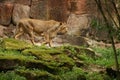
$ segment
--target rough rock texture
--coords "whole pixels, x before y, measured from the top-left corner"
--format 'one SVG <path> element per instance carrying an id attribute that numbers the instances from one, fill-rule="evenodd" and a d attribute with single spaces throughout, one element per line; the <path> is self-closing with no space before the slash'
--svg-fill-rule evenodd
<path id="1" fill-rule="evenodd" d="M 69 9 L 69 11 L 76 14 L 81 15 L 82 14 L 86 14 L 87 13 L 86 9 L 87 11 L 87 2 L 89 1 L 85 0 L 69 0 L 68 3 L 69 7 L 68 5 Z"/>
<path id="2" fill-rule="evenodd" d="M 29 18 L 30 8 L 29 6 L 25 5 L 15 4 L 13 12 L 13 17 L 12 18 L 15 25 L 21 18 Z"/>
<path id="3" fill-rule="evenodd" d="M 16 0 L 0 0 L 0 3 L 12 2 L 12 3 Z"/>
<path id="4" fill-rule="evenodd" d="M 0 0 L 1 3 L 6 3 L 10 2 L 13 3 L 17 3 L 27 5 L 31 5 L 31 0 Z"/>
<path id="5" fill-rule="evenodd" d="M 27 5 L 31 5 L 31 0 L 14 0 L 14 3 L 22 4 Z"/>
<path id="6" fill-rule="evenodd" d="M 4 32 L 6 28 L 5 26 L 0 25 L 0 37 L 4 38 L 5 37 L 6 37 L 4 33 Z"/>
<path id="7" fill-rule="evenodd" d="M 5 25 L 9 25 L 11 21 L 12 13 L 13 8 L 13 4 L 9 3 L 2 3 L 4 4 L 0 3 L 0 24 Z"/>
<path id="8" fill-rule="evenodd" d="M 89 32 L 89 38 L 99 41 L 103 41 L 108 43 L 109 42 L 110 42 L 109 36 L 109 32 L 108 34 L 107 29 L 101 28 L 102 29 L 95 27 L 90 27 Z"/>
<path id="9" fill-rule="evenodd" d="M 16 26 L 12 24 L 11 24 L 4 30 L 4 34 L 8 37 L 10 38 L 14 36 L 16 28 Z"/>
<path id="10" fill-rule="evenodd" d="M 92 45 L 89 45 L 88 41 L 83 37 L 78 36 L 66 35 L 65 36 L 61 36 L 62 39 L 64 43 L 69 43 L 73 45 L 86 46 L 87 47 Z"/>
<path id="11" fill-rule="evenodd" d="M 67 20 L 67 0 L 32 0 L 31 8 L 30 12 L 31 10 L 30 15 L 30 17 L 33 18 L 41 19 L 46 20 L 53 19 L 58 21 L 62 21 L 63 22 Z"/>
<path id="12" fill-rule="evenodd" d="M 49 17 L 48 15 L 49 19 L 53 19 L 59 21 L 66 22 L 68 17 L 68 8 L 67 10 L 68 7 L 67 2 L 69 1 L 65 0 L 53 0 L 49 1 L 49 5 L 48 3 L 49 7 L 48 9 L 49 13 L 48 11 Z M 54 3 L 53 4 L 53 2 L 54 2 Z"/>
<path id="13" fill-rule="evenodd" d="M 32 2 L 30 12 L 30 17 L 33 18 L 38 19 L 42 19 L 46 20 L 48 16 L 47 13 L 47 0 L 32 0 Z"/>
<path id="14" fill-rule="evenodd" d="M 79 15 L 71 14 L 68 19 L 67 23 L 69 27 L 69 31 L 68 34 L 78 36 L 82 35 L 80 36 L 86 36 L 87 34 L 87 30 L 88 30 L 90 26 L 90 22 L 89 18 L 87 14 L 81 15 Z"/>

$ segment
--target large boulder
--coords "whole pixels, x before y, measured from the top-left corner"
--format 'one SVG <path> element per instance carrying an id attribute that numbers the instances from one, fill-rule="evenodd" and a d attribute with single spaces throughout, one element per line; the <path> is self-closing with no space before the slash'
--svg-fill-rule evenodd
<path id="1" fill-rule="evenodd" d="M 47 19 L 47 15 L 48 17 L 47 12 L 47 0 L 32 0 L 30 12 L 30 16 L 31 18 L 40 19 L 45 19 L 43 20 Z"/>
<path id="2" fill-rule="evenodd" d="M 90 24 L 90 20 L 88 15 L 87 14 L 79 15 L 71 14 L 69 17 L 67 22 L 68 26 L 68 31 L 69 29 L 68 33 L 69 35 L 80 36 L 87 36 L 87 33 L 89 29 Z"/>
<path id="3" fill-rule="evenodd" d="M 9 25 L 10 24 L 12 15 L 13 5 L 12 3 L 0 3 L 0 24 L 5 25 Z"/>
<path id="4" fill-rule="evenodd" d="M 10 38 L 4 38 L 3 40 L 2 38 L 2 43 L 0 44 L 2 48 L 3 47 L 4 49 L 13 50 L 22 50 L 33 47 L 33 45 L 27 42 L 19 40 L 17 40 Z"/>
<path id="5" fill-rule="evenodd" d="M 16 4 L 15 5 L 13 10 L 13 14 L 12 19 L 15 25 L 21 18 L 29 18 L 30 8 L 30 7 L 26 5 Z"/>
<path id="6" fill-rule="evenodd" d="M 81 15 L 71 14 L 69 17 L 67 22 L 68 26 L 68 31 L 69 29 L 68 34 L 75 37 L 76 36 L 77 37 L 81 36 L 85 37 L 99 41 L 103 41 L 109 43 L 110 41 L 108 32 L 106 27 L 102 25 L 101 24 L 103 23 L 99 24 L 101 22 L 93 16 L 89 14 L 85 14 Z"/>

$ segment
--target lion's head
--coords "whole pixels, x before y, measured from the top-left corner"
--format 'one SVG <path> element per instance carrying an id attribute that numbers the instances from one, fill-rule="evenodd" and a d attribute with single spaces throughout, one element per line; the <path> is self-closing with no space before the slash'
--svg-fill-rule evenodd
<path id="1" fill-rule="evenodd" d="M 59 35 L 63 35 L 63 34 L 67 33 L 68 30 L 67 25 L 66 23 L 60 23 L 59 30 L 57 34 Z"/>

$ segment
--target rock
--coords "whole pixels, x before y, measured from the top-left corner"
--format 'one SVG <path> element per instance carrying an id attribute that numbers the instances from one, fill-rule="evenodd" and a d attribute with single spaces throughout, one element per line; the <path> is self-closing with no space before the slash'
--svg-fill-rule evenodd
<path id="1" fill-rule="evenodd" d="M 69 35 L 80 36 L 80 35 L 83 36 L 87 36 L 88 34 L 90 24 L 89 15 L 85 14 L 83 15 L 79 15 L 71 14 L 68 19 L 67 23 L 69 27 L 68 28 L 69 31 L 68 32 Z"/>
<path id="2" fill-rule="evenodd" d="M 12 19 L 14 24 L 15 24 L 22 18 L 29 18 L 30 8 L 30 7 L 26 5 L 16 4 L 15 5 L 13 10 L 13 14 Z"/>
<path id="3" fill-rule="evenodd" d="M 106 72 L 108 76 L 109 75 L 112 79 L 116 79 L 119 80 L 120 78 L 120 71 L 117 71 L 111 68 L 106 68 Z"/>
<path id="4" fill-rule="evenodd" d="M 83 50 L 85 51 L 86 55 L 87 55 L 92 58 L 94 59 L 102 57 L 102 55 L 98 53 L 97 54 L 94 50 L 93 52 L 93 49 L 89 48 L 84 48 Z M 82 50 L 82 49 L 81 48 L 81 50 Z"/>
<path id="5" fill-rule="evenodd" d="M 38 19 L 42 19 L 46 20 L 48 15 L 47 14 L 47 0 L 32 0 L 32 2 L 30 10 L 30 17 L 33 18 Z"/>
<path id="6" fill-rule="evenodd" d="M 87 3 L 86 5 L 87 1 L 88 0 L 79 0 L 76 5 L 77 5 L 77 12 L 76 10 L 75 14 L 86 14 L 87 12 L 86 8 L 87 10 Z"/>
<path id="7" fill-rule="evenodd" d="M 31 0 L 0 0 L 0 2 L 4 3 L 8 3 L 8 2 L 21 4 L 27 5 L 31 5 Z"/>
<path id="8" fill-rule="evenodd" d="M 72 11 L 72 13 L 81 15 L 82 14 L 86 14 L 87 12 L 86 8 L 87 10 L 87 3 L 86 5 L 87 1 L 88 0 L 69 0 L 68 2 L 68 6 L 71 13 Z"/>
<path id="9" fill-rule="evenodd" d="M 12 3 L 0 3 L 0 24 L 5 25 L 9 25 L 10 24 L 12 15 L 13 5 Z"/>
<path id="10" fill-rule="evenodd" d="M 91 46 L 89 44 L 84 37 L 79 36 L 67 35 L 63 35 L 65 36 L 61 36 L 63 43 L 68 43 L 72 45 L 87 46 L 85 47 Z"/>
<path id="11" fill-rule="evenodd" d="M 33 0 L 14 0 L 14 3 L 22 4 L 27 5 L 31 5 L 31 1 Z"/>
<path id="12" fill-rule="evenodd" d="M 84 66 L 84 62 L 82 61 L 75 61 L 76 66 L 79 67 Z"/>
<path id="13" fill-rule="evenodd" d="M 4 33 L 6 32 L 3 32 L 7 29 L 5 28 L 7 27 L 0 25 L 0 37 L 3 38 L 7 37 Z"/>
<path id="14" fill-rule="evenodd" d="M 87 55 L 91 57 L 91 58 L 95 58 L 95 52 L 90 48 L 85 48 L 84 50 L 86 54 Z"/>
<path id="15" fill-rule="evenodd" d="M 32 48 L 34 49 L 27 49 L 23 50 L 22 54 L 23 53 L 25 55 L 32 55 L 36 57 L 38 59 L 44 61 L 48 61 L 46 63 L 50 65 L 48 66 L 55 67 L 66 67 L 71 69 L 72 68 L 74 64 L 74 60 L 66 55 L 66 54 L 59 50 L 60 49 L 57 50 L 53 48 L 54 49 L 50 49 L 46 50 L 48 49 Z"/>
<path id="16" fill-rule="evenodd" d="M 71 36 L 71 41 L 70 42 L 74 40 L 75 39 L 80 36 L 87 37 L 91 39 L 93 39 L 99 41 L 110 42 L 109 37 L 109 33 L 108 35 L 107 29 L 101 28 L 103 29 L 99 29 L 98 26 L 97 28 L 95 24 L 95 26 L 91 25 L 93 23 L 91 23 L 93 20 L 92 21 L 93 17 L 91 15 L 87 14 L 80 15 L 72 14 L 69 16 L 67 23 L 68 25 L 68 35 L 73 36 L 73 40 Z M 95 47 L 96 44 L 96 42 L 95 41 L 87 39 L 84 39 L 84 42 L 86 40 L 88 44 L 88 45 L 92 45 L 93 46 L 94 45 Z M 80 39 L 82 38 L 77 38 L 81 41 Z M 82 40 L 83 41 L 83 37 Z M 95 42 L 94 44 L 93 42 L 94 42 Z"/>
<path id="17" fill-rule="evenodd" d="M 46 71 L 40 70 L 36 69 L 38 70 L 33 69 L 35 70 L 29 70 L 25 69 L 23 70 L 22 68 L 21 70 L 17 70 L 17 74 L 19 74 L 25 76 L 27 80 L 42 80 L 40 79 L 45 80 L 50 80 L 48 79 L 57 80 L 62 80 L 60 79 L 59 78 L 59 77 L 50 73 Z"/>
<path id="18" fill-rule="evenodd" d="M 48 11 L 49 15 L 49 18 L 52 19 L 63 22 L 67 22 L 66 21 L 68 17 L 68 15 L 67 4 L 68 0 L 50 0 L 48 5 L 49 5 L 50 8 L 48 8 L 49 13 Z M 53 2 L 54 2 L 54 3 L 53 4 Z"/>
<path id="19" fill-rule="evenodd" d="M 98 42 L 89 38 L 85 37 L 81 37 L 81 39 L 82 39 L 84 43 L 88 44 L 88 46 L 93 47 L 97 47 L 98 46 Z"/>
<path id="20" fill-rule="evenodd" d="M 4 34 L 8 37 L 10 38 L 14 36 L 15 32 L 15 28 L 16 29 L 14 25 L 12 24 L 11 24 L 4 30 Z"/>
<path id="21" fill-rule="evenodd" d="M 7 38 L 4 38 L 2 41 L 2 42 L 1 46 L 5 49 L 12 50 L 10 49 L 15 50 L 22 50 L 27 48 L 31 48 L 32 46 L 33 45 L 26 42 L 18 40 L 17 40 L 10 38 L 11 39 Z"/>
<path id="22" fill-rule="evenodd" d="M 5 3 L 9 2 L 13 3 L 15 0 L 0 0 L 0 3 Z"/>
<path id="23" fill-rule="evenodd" d="M 4 71 L 11 70 L 15 69 L 15 67 L 18 67 L 18 61 L 16 60 L 6 59 L 2 59 L 0 55 L 1 60 L 0 58 L 0 65 L 1 63 L 0 70 Z"/>
<path id="24" fill-rule="evenodd" d="M 106 26 L 103 26 L 103 23 L 99 23 L 101 22 L 96 19 L 94 19 L 92 18 L 91 26 L 89 28 L 89 33 L 88 37 L 95 40 L 99 41 L 103 41 L 108 43 L 112 40 L 110 40 L 108 31 Z M 115 34 L 113 34 L 114 38 L 116 37 Z M 113 30 L 115 31 L 115 27 Z M 102 36 L 101 37 L 101 35 L 102 35 Z"/>

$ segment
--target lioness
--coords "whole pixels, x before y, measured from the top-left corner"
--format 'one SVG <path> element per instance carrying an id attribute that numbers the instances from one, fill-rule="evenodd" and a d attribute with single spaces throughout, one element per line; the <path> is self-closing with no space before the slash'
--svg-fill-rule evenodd
<path id="1" fill-rule="evenodd" d="M 24 34 L 24 33 L 29 35 L 30 37 L 30 41 L 31 39 L 32 44 L 35 44 L 34 40 L 35 34 L 37 34 L 44 37 L 45 41 L 44 40 L 43 44 L 49 44 L 49 46 L 51 46 L 52 40 L 52 39 L 58 35 L 59 34 L 65 34 L 67 31 L 67 27 L 65 23 L 63 23 L 56 21 L 52 20 L 46 21 L 34 19 L 22 19 L 18 22 L 17 26 L 16 33 L 14 37 L 16 39 L 20 36 Z"/>

